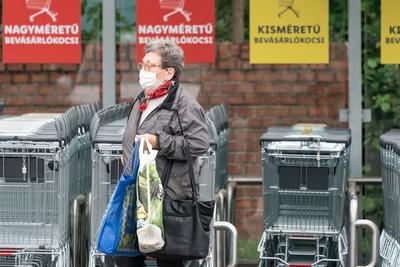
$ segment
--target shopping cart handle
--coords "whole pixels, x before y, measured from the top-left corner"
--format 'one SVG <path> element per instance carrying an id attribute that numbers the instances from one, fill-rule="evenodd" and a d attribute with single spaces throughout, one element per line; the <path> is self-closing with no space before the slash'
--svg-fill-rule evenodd
<path id="1" fill-rule="evenodd" d="M 360 219 L 355 222 L 355 226 L 369 229 L 372 233 L 372 248 L 371 259 L 369 264 L 364 266 L 356 266 L 359 267 L 372 267 L 376 266 L 378 259 L 379 236 L 379 230 L 376 224 L 372 221 L 363 219 Z"/>
<path id="2" fill-rule="evenodd" d="M 236 227 L 232 224 L 228 222 L 219 221 L 215 221 L 217 222 L 214 222 L 213 226 L 215 230 L 222 230 L 227 231 L 231 234 L 230 243 L 230 248 L 231 254 L 230 261 L 227 266 L 228 267 L 235 267 L 237 264 L 237 257 L 238 259 L 237 253 L 238 239 L 238 235 Z"/>
<path id="3" fill-rule="evenodd" d="M 350 267 L 373 267 L 376 265 L 378 258 L 379 236 L 379 230 L 375 223 L 369 220 L 361 219 L 357 219 L 358 207 L 358 198 L 354 191 L 355 191 L 355 187 L 350 185 L 349 189 L 350 193 L 350 241 Z M 367 229 L 371 230 L 372 234 L 372 250 L 370 263 L 368 265 L 362 266 L 357 265 L 357 255 L 358 251 L 357 242 L 357 227 L 367 228 Z"/>
<path id="4" fill-rule="evenodd" d="M 84 195 L 80 194 L 74 200 L 71 209 L 71 218 L 72 246 L 72 267 L 76 267 L 80 265 L 78 261 L 79 249 L 79 242 L 81 237 L 79 235 L 78 231 L 79 227 L 83 227 L 80 224 L 82 223 L 82 219 L 79 213 L 80 209 L 85 208 L 86 198 Z"/>

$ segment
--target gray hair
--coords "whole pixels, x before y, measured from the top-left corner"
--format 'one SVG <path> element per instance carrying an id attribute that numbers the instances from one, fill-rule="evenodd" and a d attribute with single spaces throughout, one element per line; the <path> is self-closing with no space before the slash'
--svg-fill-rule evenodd
<path id="1" fill-rule="evenodd" d="M 145 45 L 144 51 L 145 55 L 150 52 L 154 52 L 160 55 L 162 62 L 162 67 L 165 68 L 171 67 L 175 69 L 175 74 L 173 79 L 178 80 L 183 71 L 184 63 L 184 53 L 181 47 L 175 43 L 171 41 L 167 40 L 155 40 Z"/>

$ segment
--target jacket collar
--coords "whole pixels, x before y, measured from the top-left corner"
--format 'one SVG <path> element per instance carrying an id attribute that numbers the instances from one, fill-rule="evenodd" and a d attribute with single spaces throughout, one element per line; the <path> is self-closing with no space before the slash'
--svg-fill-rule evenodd
<path id="1" fill-rule="evenodd" d="M 180 88 L 180 84 L 179 81 L 176 81 L 169 90 L 168 96 L 167 97 L 163 102 L 160 107 L 161 109 L 165 109 L 170 110 L 173 108 L 176 98 L 176 97 L 178 93 L 178 89 Z"/>
<path id="2" fill-rule="evenodd" d="M 140 103 L 143 99 L 145 96 L 145 92 L 143 89 L 136 97 L 134 101 L 135 102 L 133 103 L 138 102 Z"/>
<path id="3" fill-rule="evenodd" d="M 180 87 L 180 83 L 179 81 L 175 81 L 170 90 L 167 97 L 160 106 L 161 110 L 162 109 L 172 110 L 176 101 L 176 97 L 178 93 L 178 91 Z M 134 107 L 136 102 L 138 102 L 142 101 L 145 96 L 145 92 L 143 89 L 136 97 L 133 103 L 133 105 L 128 114 L 128 119 Z"/>

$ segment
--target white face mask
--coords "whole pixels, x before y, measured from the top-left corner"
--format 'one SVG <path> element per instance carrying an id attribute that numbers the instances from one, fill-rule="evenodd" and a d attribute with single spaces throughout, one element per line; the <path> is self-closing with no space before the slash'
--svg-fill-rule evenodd
<path id="1" fill-rule="evenodd" d="M 155 89 L 162 85 L 164 83 L 156 78 L 156 73 L 154 72 L 146 71 L 142 69 L 139 73 L 139 82 L 142 88 L 145 89 L 151 89 L 149 90 Z"/>

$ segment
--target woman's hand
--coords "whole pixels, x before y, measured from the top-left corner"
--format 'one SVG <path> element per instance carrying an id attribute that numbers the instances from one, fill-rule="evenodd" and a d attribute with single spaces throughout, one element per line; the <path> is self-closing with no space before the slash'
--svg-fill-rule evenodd
<path id="1" fill-rule="evenodd" d="M 137 135 L 137 137 L 138 137 L 145 140 L 147 138 L 149 142 L 152 146 L 153 149 L 157 149 L 157 136 L 152 134 L 144 134 L 140 135 Z M 144 148 L 145 150 L 149 148 L 147 148 L 147 144 L 145 141 L 144 144 Z"/>

